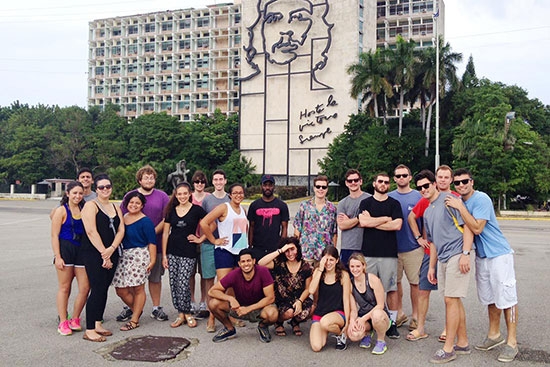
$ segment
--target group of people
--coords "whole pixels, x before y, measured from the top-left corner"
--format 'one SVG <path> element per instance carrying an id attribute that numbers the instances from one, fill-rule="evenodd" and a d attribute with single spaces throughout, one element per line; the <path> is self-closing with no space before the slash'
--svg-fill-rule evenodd
<path id="1" fill-rule="evenodd" d="M 389 193 L 390 177 L 386 172 L 375 175 L 373 180 L 374 196 L 362 191 L 363 180 L 359 170 L 349 169 L 344 178 L 350 193 L 336 206 L 327 199 L 328 177 L 318 175 L 313 181 L 313 197 L 301 203 L 293 220 L 294 234 L 288 238 L 289 209 L 287 205 L 275 196 L 275 178 L 266 174 L 261 179 L 262 196 L 251 204 L 247 213 L 242 204 L 245 194 L 243 185 L 233 183 L 225 193 L 226 173 L 219 169 L 212 174 L 213 194 L 206 194 L 207 176 L 198 170 L 192 177 L 192 186 L 186 182 L 178 184 L 170 198 L 155 187 L 156 173 L 151 166 L 142 167 L 135 176 L 140 187 L 126 194 L 119 208 L 109 202 L 113 184 L 107 175 L 97 175 L 94 180 L 97 196 L 91 190 L 91 170 L 79 172 L 78 181 L 69 184 L 61 204 L 52 214 L 52 244 L 59 283 L 57 305 L 60 321 L 58 330 L 63 336 L 80 329 L 80 314 L 86 304 L 86 329 L 83 339 L 100 342 L 113 333 L 102 326 L 108 288 L 112 283 L 125 306 L 116 320 L 126 322 L 120 330 L 136 329 L 145 304 L 145 283 L 148 278 L 153 307 L 151 317 L 161 321 L 169 319 L 160 305 L 161 275 L 168 269 L 173 304 L 178 314 L 171 327 L 196 327 L 198 318 L 208 318 L 206 330 L 216 332 L 216 318 L 223 326 L 212 338 L 215 343 L 236 337 L 236 327 L 243 326 L 243 321 L 257 322 L 260 341 L 271 342 L 271 325 L 278 337 L 288 335 L 284 323 L 288 322 L 294 335 L 302 336 L 301 323 L 311 318 L 309 337 L 312 350 L 318 352 L 326 345 L 329 335 L 335 335 L 337 350 L 347 349 L 347 340 L 358 341 L 361 348 L 372 348 L 372 354 L 383 354 L 387 349 L 385 337 L 400 338 L 398 328 L 409 322 L 406 340 L 417 341 L 428 337 L 425 328 L 430 292 L 439 287 L 444 295 L 446 314 L 444 327 L 439 339 L 445 345 L 431 357 L 431 363 L 446 363 L 471 352 L 466 330 L 466 314 L 461 299 L 466 297 L 469 285 L 471 256 L 475 248 L 476 280 L 479 300 L 489 308 L 489 331 L 484 341 L 474 347 L 479 350 L 490 350 L 505 343 L 498 360 L 504 362 L 513 361 L 518 352 L 516 339 L 517 303 L 512 249 L 500 231 L 490 197 L 473 189 L 474 179 L 467 169 L 453 170 L 444 164 L 435 171 L 423 170 L 414 177 L 417 190 L 411 189 L 412 173 L 406 165 L 397 165 L 392 176 L 398 188 Z M 409 282 L 412 313 L 410 318 L 403 310 L 403 272 Z M 71 318 L 66 310 L 73 277 L 77 278 L 79 290 Z M 195 278 L 197 271 L 200 275 L 200 304 L 195 302 Z M 500 333 L 500 319 L 503 309 L 508 333 L 505 339 Z M 341 234 L 340 253 L 337 249 L 338 230 Z M 458 193 L 450 191 L 452 181 Z"/>

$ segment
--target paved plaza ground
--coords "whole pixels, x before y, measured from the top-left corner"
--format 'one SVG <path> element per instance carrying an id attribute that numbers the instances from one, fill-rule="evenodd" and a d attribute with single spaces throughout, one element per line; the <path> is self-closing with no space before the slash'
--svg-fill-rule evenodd
<path id="1" fill-rule="evenodd" d="M 437 336 L 442 329 L 444 321 L 444 304 L 440 294 L 433 292 L 427 325 L 428 339 L 414 342 L 405 341 L 406 327 L 399 328 L 402 338 L 388 341 L 388 350 L 383 356 L 375 356 L 352 342 L 344 352 L 334 350 L 335 340 L 331 337 L 322 353 L 313 353 L 309 347 L 308 334 L 309 324 L 303 325 L 304 335 L 281 337 L 274 336 L 272 343 L 264 344 L 259 341 L 256 326 L 251 324 L 237 330 L 238 338 L 215 345 L 211 340 L 213 335 L 205 332 L 205 321 L 199 321 L 198 328 L 190 329 L 185 326 L 175 329 L 169 327 L 170 322 L 158 322 L 149 317 L 151 304 L 148 299 L 140 328 L 127 332 L 118 331 L 120 324 L 114 321 L 123 304 L 111 288 L 105 315 L 105 326 L 115 333 L 106 343 L 91 343 L 83 340 L 81 331 L 65 338 L 57 333 L 55 298 L 57 287 L 56 273 L 52 264 L 52 252 L 50 244 L 50 222 L 48 214 L 58 201 L 22 201 L 0 200 L 0 303 L 1 321 L 0 366 L 151 366 L 151 363 L 139 362 L 109 361 L 95 351 L 130 336 L 147 335 L 184 337 L 193 341 L 185 359 L 155 365 L 220 366 L 356 366 L 360 365 L 387 366 L 426 366 L 432 354 L 443 345 L 437 342 Z M 550 325 L 548 313 L 550 300 L 550 220 L 500 220 L 503 231 L 515 250 L 516 272 L 520 303 L 518 337 L 521 355 L 509 366 L 550 365 Z M 470 343 L 475 344 L 484 338 L 488 322 L 485 308 L 479 304 L 475 290 L 475 282 L 472 276 L 469 295 L 464 301 L 467 314 L 467 324 Z M 470 356 L 461 356 L 449 365 L 460 366 L 497 366 L 498 349 L 488 352 L 473 351 Z M 170 299 L 168 280 L 167 275 L 163 279 L 162 304 L 172 320 L 177 316 Z M 408 294 L 404 298 L 405 310 L 410 313 Z M 298 204 L 293 202 L 290 207 L 292 214 L 297 210 Z"/>

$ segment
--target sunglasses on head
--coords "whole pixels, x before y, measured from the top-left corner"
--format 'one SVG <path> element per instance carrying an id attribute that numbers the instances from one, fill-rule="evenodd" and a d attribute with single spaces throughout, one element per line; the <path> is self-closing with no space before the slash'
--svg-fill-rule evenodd
<path id="1" fill-rule="evenodd" d="M 315 185 L 314 187 L 318 189 L 326 190 L 328 187 L 329 186 L 321 185 Z"/>
<path id="2" fill-rule="evenodd" d="M 97 189 L 100 190 L 111 189 L 112 187 L 113 186 L 109 184 L 107 185 L 101 185 L 97 186 Z"/>
<path id="3" fill-rule="evenodd" d="M 206 184 L 206 181 L 204 180 L 197 180 L 193 181 L 195 184 Z"/>
<path id="4" fill-rule="evenodd" d="M 357 183 L 362 179 L 358 178 L 355 178 L 357 179 L 346 179 L 346 182 L 349 183 Z"/>
<path id="5" fill-rule="evenodd" d="M 469 183 L 471 180 L 471 178 L 467 178 L 469 179 L 456 180 L 453 182 L 454 186 L 459 186 L 461 184 L 465 185 Z"/>
<path id="6" fill-rule="evenodd" d="M 378 179 L 377 182 L 378 184 L 382 184 L 389 185 L 390 181 L 388 180 L 384 180 Z"/>
<path id="7" fill-rule="evenodd" d="M 395 174 L 395 178 L 399 179 L 402 178 L 406 178 L 410 175 L 408 174 Z"/>
<path id="8" fill-rule="evenodd" d="M 419 185 L 415 188 L 419 191 L 421 191 L 423 189 L 427 189 L 429 188 L 431 184 L 429 183 L 427 183 L 423 185 Z"/>

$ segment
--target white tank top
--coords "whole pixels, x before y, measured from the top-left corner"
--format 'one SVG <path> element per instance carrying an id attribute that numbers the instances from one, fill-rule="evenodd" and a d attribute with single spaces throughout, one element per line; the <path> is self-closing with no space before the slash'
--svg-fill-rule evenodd
<path id="1" fill-rule="evenodd" d="M 219 238 L 227 237 L 228 243 L 222 246 L 216 246 L 216 248 L 224 249 L 236 255 L 243 249 L 248 247 L 248 222 L 244 208 L 240 205 L 240 214 L 237 214 L 233 209 L 229 203 L 224 203 L 227 207 L 227 215 L 224 221 L 221 222 L 217 219 L 217 225 L 219 234 Z"/>

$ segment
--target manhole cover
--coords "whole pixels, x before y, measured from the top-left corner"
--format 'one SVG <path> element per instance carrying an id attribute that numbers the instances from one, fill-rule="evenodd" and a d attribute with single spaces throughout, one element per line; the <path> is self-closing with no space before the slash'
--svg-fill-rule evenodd
<path id="1" fill-rule="evenodd" d="M 187 347 L 192 343 L 187 339 L 179 337 L 153 336 L 148 335 L 129 338 L 116 345 L 108 354 L 112 357 L 118 360 L 144 361 L 151 362 L 156 362 L 163 361 L 175 358 Z"/>

